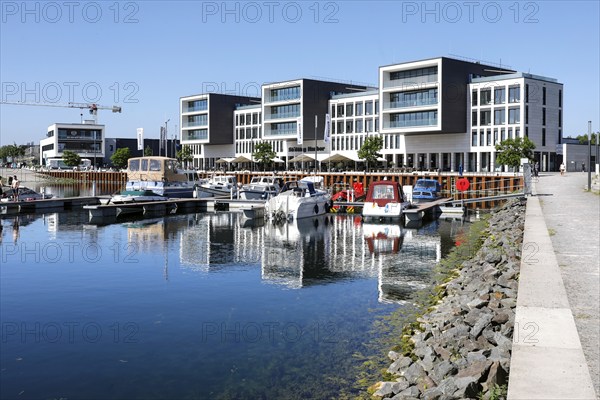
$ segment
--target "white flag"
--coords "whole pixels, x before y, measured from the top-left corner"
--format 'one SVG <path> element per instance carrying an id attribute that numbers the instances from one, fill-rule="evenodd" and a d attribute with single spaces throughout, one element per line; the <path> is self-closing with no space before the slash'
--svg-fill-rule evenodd
<path id="1" fill-rule="evenodd" d="M 143 128 L 137 128 L 137 149 L 139 150 L 143 150 Z"/>
<path id="2" fill-rule="evenodd" d="M 330 132 L 331 126 L 330 128 L 331 122 L 330 114 L 327 113 L 325 116 L 324 138 L 324 142 L 328 144 L 330 141 Z"/>
<path id="3" fill-rule="evenodd" d="M 300 145 L 303 143 L 302 121 L 302 118 L 299 118 L 297 122 L 297 144 Z"/>

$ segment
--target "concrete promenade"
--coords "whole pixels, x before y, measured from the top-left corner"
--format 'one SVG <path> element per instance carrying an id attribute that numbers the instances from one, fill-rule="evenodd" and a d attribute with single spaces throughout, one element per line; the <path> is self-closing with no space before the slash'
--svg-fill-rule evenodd
<path id="1" fill-rule="evenodd" d="M 599 392 L 600 343 L 600 195 L 583 191 L 587 181 L 587 173 L 569 173 L 564 177 L 559 174 L 548 173 L 541 176 L 533 189 L 536 195 L 528 199 L 512 355 L 508 399 L 596 399 Z"/>

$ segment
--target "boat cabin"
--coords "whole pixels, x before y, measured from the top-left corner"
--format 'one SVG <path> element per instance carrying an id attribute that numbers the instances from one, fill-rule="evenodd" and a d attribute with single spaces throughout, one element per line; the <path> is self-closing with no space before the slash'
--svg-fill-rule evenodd
<path id="1" fill-rule="evenodd" d="M 383 207 L 389 203 L 401 203 L 405 202 L 405 197 L 401 186 L 398 182 L 392 181 L 378 181 L 372 183 L 369 187 L 365 202 L 374 203 L 378 205 L 376 206 Z"/>
<path id="2" fill-rule="evenodd" d="M 180 182 L 195 181 L 195 172 L 191 171 L 187 173 L 177 169 L 177 159 L 157 156 L 148 156 L 146 157 L 129 158 L 128 162 L 127 177 L 128 181 L 142 181 L 165 182 Z"/>
<path id="3" fill-rule="evenodd" d="M 415 202 L 422 201 L 420 202 L 436 200 L 440 195 L 441 189 L 441 185 L 437 180 L 433 179 L 418 179 L 414 186 L 412 196 Z"/>

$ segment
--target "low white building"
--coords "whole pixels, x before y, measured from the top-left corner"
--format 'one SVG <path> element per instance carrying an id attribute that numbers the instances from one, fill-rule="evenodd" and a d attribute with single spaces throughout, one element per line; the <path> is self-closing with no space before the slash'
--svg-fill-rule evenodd
<path id="1" fill-rule="evenodd" d="M 46 138 L 40 141 L 40 164 L 45 166 L 48 159 L 61 159 L 65 150 L 68 150 L 78 154 L 82 158 L 86 158 L 92 160 L 92 165 L 95 166 L 102 162 L 105 152 L 104 142 L 105 132 L 105 126 L 97 124 L 92 120 L 81 123 L 56 123 L 49 126 L 47 132 Z"/>

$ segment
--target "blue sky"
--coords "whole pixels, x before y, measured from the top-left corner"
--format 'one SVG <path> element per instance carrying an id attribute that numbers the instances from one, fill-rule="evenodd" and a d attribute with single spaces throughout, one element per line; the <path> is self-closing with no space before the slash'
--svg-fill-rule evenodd
<path id="1" fill-rule="evenodd" d="M 600 112 L 600 10 L 598 1 L 474 1 L 470 2 L 372 1 L 266 1 L 244 2 L 198 1 L 167 2 L 159 1 L 35 2 L 1 1 L 0 42 L 1 101 L 25 101 L 35 103 L 95 102 L 105 106 L 119 105 L 124 109 L 120 115 L 100 110 L 97 120 L 106 125 L 107 137 L 135 137 L 137 127 L 143 127 L 147 138 L 158 137 L 160 126 L 169 118 L 169 136 L 175 133 L 180 97 L 216 88 L 225 92 L 255 95 L 261 83 L 298 78 L 321 78 L 377 84 L 378 66 L 432 57 L 456 55 L 503 64 L 520 71 L 556 78 L 564 84 L 564 136 L 574 136 L 587 132 L 587 121 L 592 120 L 593 131 L 599 130 Z M 0 105 L 0 145 L 38 141 L 44 137 L 48 125 L 55 122 L 79 122 L 80 109 Z"/>

